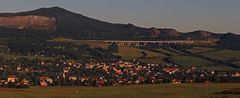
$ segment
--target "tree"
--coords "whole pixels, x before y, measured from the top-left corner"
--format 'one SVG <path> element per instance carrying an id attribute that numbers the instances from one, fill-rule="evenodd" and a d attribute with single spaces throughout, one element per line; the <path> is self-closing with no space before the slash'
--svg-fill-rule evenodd
<path id="1" fill-rule="evenodd" d="M 112 53 L 117 53 L 119 50 L 118 51 L 119 47 L 118 46 L 115 42 L 113 43 L 108 47 L 108 51 Z"/>
<path id="2" fill-rule="evenodd" d="M 147 57 L 147 53 L 144 51 L 139 52 L 143 55 L 142 56 L 141 58 L 146 58 Z"/>

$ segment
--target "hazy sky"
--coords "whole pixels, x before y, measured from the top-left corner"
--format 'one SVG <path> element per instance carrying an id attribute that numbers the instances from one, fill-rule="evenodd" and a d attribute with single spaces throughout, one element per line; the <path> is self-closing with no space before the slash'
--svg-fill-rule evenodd
<path id="1" fill-rule="evenodd" d="M 221 33 L 226 32 L 231 32 L 240 34 L 240 0 L 0 0 L 0 12 L 14 12 L 30 10 L 43 7 L 59 6 L 75 12 L 80 13 L 86 16 L 110 22 L 119 23 L 130 23 L 134 24 L 138 26 L 149 27 L 170 28 L 174 28 L 182 32 L 186 32 L 196 30 L 204 30 Z"/>

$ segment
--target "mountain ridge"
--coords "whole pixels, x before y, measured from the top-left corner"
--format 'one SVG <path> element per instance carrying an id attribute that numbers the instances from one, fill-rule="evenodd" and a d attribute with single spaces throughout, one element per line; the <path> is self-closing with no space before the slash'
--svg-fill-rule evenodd
<path id="1" fill-rule="evenodd" d="M 34 15 L 38 16 L 38 15 L 40 16 L 55 17 L 59 18 L 61 15 L 62 17 L 66 14 L 71 14 L 71 15 L 79 18 L 81 15 L 81 18 L 90 19 L 91 19 L 91 21 L 97 22 L 101 22 L 111 25 L 128 25 L 128 24 L 112 23 L 108 22 L 95 19 L 91 18 L 88 17 L 81 14 L 70 11 L 65 9 L 58 6 L 53 6 L 55 7 L 44 8 L 40 8 L 29 11 L 20 12 L 10 13 L 0 13 L 0 16 L 3 17 L 18 16 L 23 16 Z M 171 28 L 157 28 L 160 29 L 173 29 Z M 133 26 L 138 27 L 138 26 L 133 25 Z M 182 33 L 178 31 L 176 31 L 179 33 Z M 142 28 L 144 27 L 140 27 L 138 28 Z M 145 28 L 143 29 L 147 29 L 149 28 Z M 199 31 L 201 30 L 196 30 Z M 194 32 L 196 31 L 191 31 Z"/>
<path id="2" fill-rule="evenodd" d="M 220 39 L 219 43 L 223 43 L 227 44 L 226 42 L 231 42 L 232 40 L 236 41 L 235 39 L 239 40 L 238 39 L 239 35 L 235 34 L 231 35 L 231 37 L 228 33 L 224 34 L 220 34 L 202 30 L 200 30 L 189 32 L 185 32 L 185 33 L 177 31 L 176 29 L 170 28 L 154 28 L 156 27 L 149 28 L 139 27 L 132 24 L 128 24 L 112 23 L 90 18 L 81 14 L 75 13 L 67 10 L 63 8 L 59 7 L 55 7 L 45 8 L 41 8 L 29 11 L 12 13 L 0 13 L 0 17 L 4 17 L 25 16 L 31 16 L 29 15 L 38 16 L 43 16 L 56 19 L 56 27 L 57 28 L 52 31 L 45 31 L 48 32 L 54 32 L 55 36 L 66 37 L 76 39 L 83 39 L 106 40 L 185 40 L 190 39 L 195 40 L 199 40 Z M 239 48 L 240 49 L 240 45 L 237 45 Z M 15 36 L 18 36 L 17 32 Z M 229 36 L 230 37 L 223 37 L 225 36 Z M 35 31 L 33 32 L 37 32 L 39 31 Z M 5 26 L 0 26 L 3 27 Z M 25 29 L 28 30 L 30 29 Z"/>
<path id="3" fill-rule="evenodd" d="M 120 24 L 122 23 L 114 23 L 103 21 L 96 19 L 88 17 L 78 13 L 73 12 L 58 6 L 53 6 L 55 7 L 47 7 L 39 8 L 32 10 L 28 11 L 16 12 L 10 13 L 6 12 L 4 13 L 0 13 L 1 18 L 2 17 L 6 17 L 20 15 L 25 16 L 30 15 L 34 15 L 47 16 L 54 17 L 58 16 L 56 14 L 58 13 L 62 15 L 62 13 L 67 13 L 74 14 L 79 16 L 80 15 L 86 18 L 88 18 L 96 20 L 102 22 L 113 24 Z M 172 28 L 157 28 L 160 29 L 174 29 Z M 192 32 L 199 31 L 203 31 L 205 30 L 196 30 L 194 31 L 190 31 Z M 121 24 L 123 25 L 127 25 L 129 24 Z M 185 32 L 183 33 L 187 33 L 189 32 Z M 207 32 L 208 32 L 210 31 L 205 31 Z M 55 12 L 53 13 L 50 12 Z M 141 27 L 144 28 L 146 27 Z M 225 34 L 224 32 L 223 34 Z"/>

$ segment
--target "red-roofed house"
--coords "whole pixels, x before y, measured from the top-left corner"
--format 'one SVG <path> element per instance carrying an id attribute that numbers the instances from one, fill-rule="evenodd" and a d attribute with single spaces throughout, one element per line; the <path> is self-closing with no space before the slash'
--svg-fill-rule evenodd
<path id="1" fill-rule="evenodd" d="M 41 76 L 40 79 L 40 85 L 43 86 L 48 86 L 48 84 L 52 84 L 53 83 L 53 79 L 49 78 L 51 77 L 45 76 Z"/>
<path id="2" fill-rule="evenodd" d="M 170 74 L 171 74 L 175 73 L 179 71 L 179 68 L 165 68 L 162 70 Z"/>
<path id="3" fill-rule="evenodd" d="M 7 79 L 8 82 L 15 82 L 19 79 L 15 76 L 17 75 L 9 75 Z"/>

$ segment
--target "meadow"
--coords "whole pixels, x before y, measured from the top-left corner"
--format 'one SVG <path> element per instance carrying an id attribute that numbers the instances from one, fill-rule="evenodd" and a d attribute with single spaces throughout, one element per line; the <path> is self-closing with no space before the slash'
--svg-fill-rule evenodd
<path id="1" fill-rule="evenodd" d="M 32 87 L 28 89 L 10 89 L 0 88 L 0 98 L 239 98 L 240 96 L 239 94 L 215 94 L 224 90 L 238 88 L 239 90 L 240 86 L 239 84 L 181 84 L 177 85 L 173 84 L 157 84 L 153 85 L 141 85 L 127 86 L 105 87 L 99 87 L 101 88 L 93 87 Z"/>
<path id="2" fill-rule="evenodd" d="M 214 58 L 214 59 L 223 60 L 223 61 L 226 60 L 224 61 L 232 59 L 235 60 L 240 60 L 240 51 L 234 50 L 217 50 L 219 51 L 215 51 L 202 54 L 203 55 L 207 57 Z"/>
<path id="3" fill-rule="evenodd" d="M 195 54 L 196 53 L 200 53 L 216 50 L 214 48 L 200 47 L 194 47 L 191 49 L 187 49 L 187 51 Z"/>
<path id="4" fill-rule="evenodd" d="M 211 65 L 214 63 L 212 62 L 211 61 L 196 57 L 192 56 L 174 56 L 173 59 L 174 62 L 181 65 L 186 67 L 191 66 L 206 66 Z"/>
<path id="5" fill-rule="evenodd" d="M 153 57 L 151 58 L 156 57 L 166 57 L 165 55 L 158 53 L 146 50 L 138 49 L 140 48 L 128 47 L 119 47 L 118 53 L 116 53 L 116 55 L 121 56 L 122 56 L 123 59 L 134 59 L 139 58 L 143 56 L 143 55 L 142 51 L 143 52 L 145 53 L 147 58 L 149 58 Z"/>
<path id="6" fill-rule="evenodd" d="M 229 64 L 232 64 L 236 66 L 240 66 L 239 59 L 240 61 L 240 51 L 238 50 L 232 50 L 215 48 L 213 47 L 195 46 L 191 48 L 182 49 L 178 49 L 166 46 L 157 48 L 149 49 L 139 47 L 129 46 L 119 46 L 118 51 L 112 55 L 120 56 L 123 60 L 133 60 L 133 59 L 137 60 L 142 63 L 153 63 L 157 64 L 174 63 L 183 67 L 200 67 L 204 69 L 211 70 L 240 70 L 233 67 L 229 66 Z M 66 43 L 73 43 L 76 45 L 81 45 L 86 44 L 93 48 L 95 48 L 99 47 L 104 49 L 108 49 L 108 43 L 107 43 L 102 40 L 103 41 L 91 40 L 77 40 L 65 38 L 54 38 L 56 39 L 49 40 L 47 41 Z M 15 56 L 13 55 L 12 55 L 0 53 L 0 56 L 5 57 L 12 58 Z M 40 58 L 38 57 L 33 57 L 29 56 L 28 58 Z M 218 62 L 220 61 L 225 62 L 225 64 L 221 63 Z M 82 53 L 87 55 L 90 53 L 86 53 Z M 45 58 L 48 59 L 50 58 Z"/>
<path id="7" fill-rule="evenodd" d="M 29 60 L 41 59 L 46 60 L 52 60 L 56 59 L 53 57 L 49 57 L 35 56 L 27 56 L 17 55 L 6 53 L 0 51 L 0 57 L 2 57 L 8 59 L 14 59 L 25 58 Z"/>

